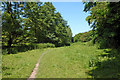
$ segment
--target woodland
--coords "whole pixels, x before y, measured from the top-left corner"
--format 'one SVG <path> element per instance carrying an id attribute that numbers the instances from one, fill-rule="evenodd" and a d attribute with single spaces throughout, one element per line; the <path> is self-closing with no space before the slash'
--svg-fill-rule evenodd
<path id="1" fill-rule="evenodd" d="M 86 12 L 90 14 L 86 17 L 86 21 L 87 21 L 92 30 L 83 33 L 79 33 L 72 37 L 72 31 L 66 20 L 62 17 L 60 13 L 56 11 L 56 9 L 51 2 L 14 2 L 10 1 L 12 2 L 2 2 L 2 45 L 3 63 L 2 61 L 3 78 L 28 78 L 33 69 L 35 64 L 39 58 L 40 55 L 46 51 L 48 52 L 43 56 L 41 64 L 39 67 L 38 72 L 36 76 L 36 78 L 120 78 L 120 1 L 118 2 L 83 2 L 84 6 L 84 8 L 83 12 Z"/>

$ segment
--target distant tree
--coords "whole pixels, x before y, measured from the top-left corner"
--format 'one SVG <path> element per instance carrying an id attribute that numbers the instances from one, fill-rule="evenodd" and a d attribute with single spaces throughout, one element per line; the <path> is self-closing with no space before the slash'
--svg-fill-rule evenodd
<path id="1" fill-rule="evenodd" d="M 73 39 L 75 43 L 76 42 L 87 42 L 91 40 L 92 40 L 93 33 L 91 32 L 93 31 L 87 31 L 89 32 L 80 33 L 76 34 Z"/>

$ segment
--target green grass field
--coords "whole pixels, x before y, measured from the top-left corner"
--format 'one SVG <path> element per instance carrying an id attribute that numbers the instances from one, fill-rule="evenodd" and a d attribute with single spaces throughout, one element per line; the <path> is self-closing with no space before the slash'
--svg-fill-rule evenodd
<path id="1" fill-rule="evenodd" d="M 114 55 L 113 54 L 117 52 L 113 51 L 112 51 L 108 49 L 99 49 L 95 47 L 97 46 L 90 46 L 86 43 L 73 43 L 71 46 L 54 48 L 40 49 L 33 50 L 21 53 L 8 55 L 3 55 L 2 63 L 3 69 L 3 78 L 28 78 L 32 72 L 33 68 L 34 68 L 36 63 L 40 56 L 42 52 L 48 51 L 48 49 L 52 49 L 44 55 L 41 60 L 36 78 L 93 78 L 91 77 L 98 78 L 105 78 L 105 77 L 109 78 L 113 78 L 120 77 L 120 68 L 119 70 L 120 64 L 120 56 L 119 56 L 116 54 Z M 109 56 L 112 54 L 113 55 L 113 56 Z M 116 58 L 116 55 L 118 56 Z"/>
<path id="2" fill-rule="evenodd" d="M 41 54 L 42 53 L 47 50 L 45 49 L 35 49 L 37 50 L 33 50 L 29 51 L 16 54 L 4 55 L 2 57 L 2 77 L 5 78 L 25 78 L 29 77 L 32 72 L 32 71 L 35 66 L 35 65 Z"/>
<path id="3" fill-rule="evenodd" d="M 102 52 L 102 50 L 98 50 L 95 46 L 88 46 L 84 44 L 80 43 L 75 43 L 68 47 L 55 48 L 50 52 L 43 57 L 41 63 L 39 67 L 39 72 L 38 70 L 37 78 L 88 78 L 92 77 L 88 75 L 87 72 L 90 70 L 89 65 L 89 60 L 92 59 Z"/>

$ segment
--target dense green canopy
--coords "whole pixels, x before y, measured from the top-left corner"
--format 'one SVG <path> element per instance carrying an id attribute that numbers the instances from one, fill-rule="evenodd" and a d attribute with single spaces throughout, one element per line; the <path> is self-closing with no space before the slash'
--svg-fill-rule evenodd
<path id="1" fill-rule="evenodd" d="M 91 40 L 92 40 L 93 34 L 91 30 L 90 31 L 82 33 L 80 33 L 76 34 L 73 38 L 73 42 L 87 42 Z"/>
<path id="2" fill-rule="evenodd" d="M 2 23 L 3 31 L 2 29 L 3 46 L 9 46 L 9 47 L 16 44 L 31 43 L 35 42 L 40 43 L 47 43 L 47 42 L 56 44 L 56 46 L 59 46 L 66 45 L 70 44 L 72 36 L 72 33 L 70 27 L 68 26 L 66 21 L 64 20 L 59 12 L 56 12 L 56 10 L 52 3 L 47 2 L 43 3 L 39 2 L 4 2 L 2 3 L 3 7 Z"/>
<path id="3" fill-rule="evenodd" d="M 3 13 L 2 16 L 2 31 L 3 47 L 6 46 L 8 47 L 24 45 L 27 43 L 52 43 L 56 45 L 54 46 L 59 46 L 70 45 L 70 44 L 72 37 L 72 33 L 70 28 L 67 24 L 67 23 L 62 17 L 60 13 L 56 11 L 55 7 L 49 2 L 41 3 L 43 2 L 2 2 Z"/>
<path id="4" fill-rule="evenodd" d="M 86 18 L 86 19 L 93 29 L 94 33 L 95 33 L 94 36 L 94 42 L 96 42 L 100 43 L 100 47 L 103 48 L 118 48 L 120 44 L 120 35 L 119 37 L 120 33 L 120 2 L 87 2 L 85 3 L 85 7 L 84 11 L 89 11 L 91 15 Z"/>

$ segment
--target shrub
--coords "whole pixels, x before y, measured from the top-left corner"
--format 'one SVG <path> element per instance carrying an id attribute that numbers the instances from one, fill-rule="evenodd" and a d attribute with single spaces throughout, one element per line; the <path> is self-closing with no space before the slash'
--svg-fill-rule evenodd
<path id="1" fill-rule="evenodd" d="M 18 52 L 23 52 L 34 49 L 38 49 L 51 47 L 55 47 L 55 45 L 51 43 L 33 43 L 31 44 L 24 44 L 20 46 L 12 46 L 11 48 L 3 46 L 2 53 L 2 54 L 6 55 L 4 54 L 16 54 Z"/>
<path id="2" fill-rule="evenodd" d="M 38 44 L 33 44 L 32 43 L 31 48 L 33 45 L 34 49 L 38 49 L 51 47 L 55 47 L 55 45 L 51 43 L 40 43 Z"/>

